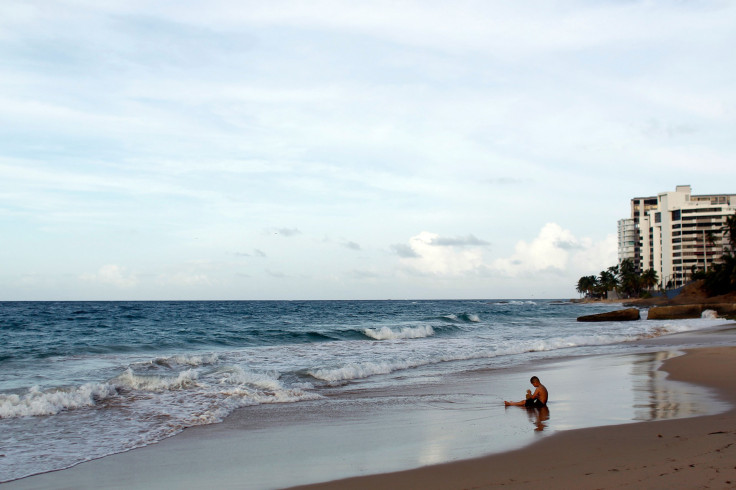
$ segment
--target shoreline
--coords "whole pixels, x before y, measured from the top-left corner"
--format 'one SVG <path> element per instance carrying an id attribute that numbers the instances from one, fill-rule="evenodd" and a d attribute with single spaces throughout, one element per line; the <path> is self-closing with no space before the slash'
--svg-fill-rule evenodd
<path id="1" fill-rule="evenodd" d="M 637 403 L 646 416 L 660 408 L 703 414 L 702 408 L 687 407 L 690 394 L 663 382 L 664 376 L 657 368 L 664 361 L 669 370 L 672 361 L 689 358 L 699 350 L 689 350 L 687 355 L 666 360 L 689 346 L 720 345 L 736 343 L 733 323 L 703 331 L 688 332 L 642 341 L 648 352 L 614 355 L 592 355 L 548 361 L 511 370 L 502 369 L 453 376 L 398 396 L 392 390 L 363 392 L 355 391 L 355 398 L 244 409 L 218 424 L 190 428 L 159 443 L 83 463 L 70 468 L 31 476 L 3 484 L 2 488 L 94 488 L 100 486 L 100 475 L 107 475 L 104 486 L 112 488 L 211 485 L 229 488 L 283 488 L 303 483 L 334 480 L 299 488 L 374 488 L 377 484 L 392 487 L 454 488 L 523 482 L 530 465 L 555 454 L 551 472 L 560 466 L 558 445 L 573 447 L 576 443 L 567 441 L 568 434 L 588 434 L 593 443 L 626 433 L 638 434 L 641 425 L 677 423 L 718 417 L 725 414 L 652 422 L 637 422 L 636 413 L 616 422 L 619 411 L 636 411 Z M 556 375 L 552 396 L 553 428 L 543 433 L 533 432 L 525 410 L 507 410 L 494 406 L 528 382 L 527 370 L 533 369 L 542 379 Z M 630 383 L 639 379 L 637 389 L 644 394 L 643 401 L 630 398 L 591 410 L 573 397 L 584 393 L 601 400 L 607 390 L 589 379 L 577 387 L 578 377 L 601 376 L 609 383 Z M 713 388 L 701 374 L 684 382 Z M 268 473 L 283 472 L 287 467 L 293 474 L 286 479 L 271 479 Z M 664 388 L 663 397 L 654 401 L 646 397 Z M 730 396 L 728 413 L 734 421 L 734 397 Z M 724 363 L 716 368 L 732 373 L 734 365 Z M 487 470 L 496 466 L 493 482 L 487 482 Z M 528 484 L 550 486 L 546 477 Z M 580 458 L 590 457 L 590 447 L 583 446 Z M 628 371 L 640 371 L 637 378 L 629 378 Z M 728 347 L 731 358 L 736 357 L 736 347 Z M 426 455 L 411 453 L 424 446 Z M 736 390 L 730 385 L 724 389 L 732 395 Z M 589 429 L 569 429 L 569 427 L 593 427 Z M 445 480 L 435 474 L 445 472 Z M 526 463 L 514 466 L 516 460 Z M 465 480 L 475 478 L 472 485 Z"/>
<path id="2" fill-rule="evenodd" d="M 520 449 L 482 457 L 393 473 L 364 476 L 316 484 L 291 487 L 295 489 L 341 489 L 356 490 L 378 488 L 414 488 L 433 489 L 488 488 L 505 485 L 521 488 L 608 488 L 628 485 L 655 488 L 732 488 L 736 483 L 736 382 L 722 374 L 736 372 L 736 346 L 687 349 L 684 355 L 666 360 L 661 369 L 668 373 L 668 379 L 706 386 L 717 391 L 718 395 L 732 405 L 725 413 L 687 418 L 587 428 L 559 432 Z"/>

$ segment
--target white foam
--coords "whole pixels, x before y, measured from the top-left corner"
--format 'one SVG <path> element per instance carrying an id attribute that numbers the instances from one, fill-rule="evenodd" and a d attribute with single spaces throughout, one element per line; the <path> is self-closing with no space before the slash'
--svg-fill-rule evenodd
<path id="1" fill-rule="evenodd" d="M 154 364 L 165 365 L 165 366 L 182 365 L 196 367 L 215 364 L 219 361 L 219 356 L 216 354 L 211 354 L 207 355 L 176 355 L 168 357 L 158 358 L 153 361 Z"/>
<path id="2" fill-rule="evenodd" d="M 391 362 L 387 361 L 385 362 L 375 362 L 351 363 L 338 368 L 328 369 L 320 369 L 308 371 L 309 375 L 321 380 L 331 382 L 335 382 L 366 378 L 370 376 L 384 374 L 388 374 L 397 370 L 407 369 L 427 363 L 414 363 L 407 361 L 397 361 Z"/>
<path id="3" fill-rule="evenodd" d="M 30 388 L 25 395 L 9 394 L 0 394 L 0 419 L 7 418 L 34 416 L 53 415 L 67 410 L 94 406 L 99 401 L 117 394 L 116 387 L 108 383 L 88 383 L 77 387 L 66 389 L 51 389 L 43 392 L 36 386 Z"/>
<path id="4" fill-rule="evenodd" d="M 473 314 L 469 314 L 467 315 L 468 321 L 472 322 L 477 323 L 481 321 L 478 315 Z"/>
<path id="5" fill-rule="evenodd" d="M 255 388 L 276 391 L 284 389 L 282 384 L 278 379 L 278 374 L 261 373 L 250 371 L 246 371 L 242 368 L 238 366 L 232 366 L 224 371 L 224 376 L 219 380 L 219 384 L 239 385 L 250 386 Z"/>
<path id="6" fill-rule="evenodd" d="M 135 374 L 129 367 L 125 372 L 112 380 L 117 386 L 143 391 L 158 392 L 189 388 L 197 385 L 198 373 L 192 369 L 181 372 L 176 377 L 152 376 L 147 376 Z"/>
<path id="7" fill-rule="evenodd" d="M 434 329 L 430 326 L 420 326 L 416 327 L 403 327 L 400 331 L 395 331 L 388 327 L 383 327 L 379 329 L 374 329 L 368 328 L 364 329 L 364 334 L 367 336 L 377 340 L 411 339 L 430 337 L 434 335 Z"/>
<path id="8" fill-rule="evenodd" d="M 707 309 L 702 312 L 701 317 L 701 318 L 706 319 L 717 319 L 718 315 L 716 311 L 714 310 Z"/>
<path id="9" fill-rule="evenodd" d="M 644 322 L 633 322 L 629 328 L 621 330 L 616 333 L 593 333 L 555 337 L 545 339 L 499 342 L 492 348 L 475 347 L 471 344 L 464 346 L 455 345 L 451 347 L 451 341 L 441 349 L 417 355 L 415 351 L 405 357 L 381 361 L 361 362 L 348 362 L 338 367 L 314 369 L 307 371 L 310 376 L 329 383 L 335 383 L 367 378 L 372 376 L 389 374 L 394 372 L 443 362 L 460 361 L 489 358 L 533 352 L 546 352 L 570 348 L 608 345 L 629 342 L 681 332 L 699 329 L 705 326 L 700 319 L 695 322 L 681 323 L 651 324 Z"/>

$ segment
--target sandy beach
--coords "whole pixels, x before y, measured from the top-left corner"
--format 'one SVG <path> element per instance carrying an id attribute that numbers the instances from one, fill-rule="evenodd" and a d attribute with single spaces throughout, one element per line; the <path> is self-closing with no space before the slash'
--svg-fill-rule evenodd
<path id="1" fill-rule="evenodd" d="M 83 463 L 65 470 L 37 475 L 4 484 L 2 488 L 281 488 L 310 483 L 306 488 L 399 488 L 450 489 L 508 486 L 515 488 L 613 488 L 624 486 L 655 488 L 732 488 L 736 477 L 736 386 L 731 374 L 736 371 L 736 351 L 733 324 L 721 328 L 664 337 L 642 342 L 643 352 L 623 355 L 586 356 L 529 366 L 517 371 L 498 369 L 455 377 L 428 380 L 427 384 L 404 392 L 393 389 L 354 393 L 346 399 L 308 402 L 272 407 L 252 407 L 234 413 L 222 423 L 188 429 L 157 444 Z M 527 388 L 529 371 L 555 383 L 551 386 L 551 417 L 516 407 L 503 408 L 503 399 Z M 683 356 L 682 344 L 690 346 Z"/>
<path id="2" fill-rule="evenodd" d="M 299 488 L 350 489 L 399 488 L 448 489 L 487 488 L 506 486 L 513 488 L 734 488 L 736 484 L 736 409 L 719 415 L 566 431 L 519 450 L 491 456 L 396 473 L 349 479 Z M 666 361 L 663 368 L 673 379 L 712 387 L 732 403 L 736 403 L 736 383 L 731 374 L 736 372 L 736 347 L 691 349 L 686 355 Z"/>

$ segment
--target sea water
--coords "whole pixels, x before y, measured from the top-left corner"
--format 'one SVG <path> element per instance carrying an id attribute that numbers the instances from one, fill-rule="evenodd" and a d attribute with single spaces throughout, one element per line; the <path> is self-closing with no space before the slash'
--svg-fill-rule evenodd
<path id="1" fill-rule="evenodd" d="M 219 423 L 236 409 L 256 405 L 289 404 L 328 397 L 336 401 L 357 391 L 416 385 L 466 371 L 518 365 L 530 361 L 576 355 L 627 352 L 636 340 L 712 326 L 724 322 L 713 317 L 694 320 L 586 323 L 575 322 L 577 316 L 612 310 L 612 305 L 582 304 L 551 300 L 455 301 L 274 301 L 172 302 L 0 302 L 0 482 L 41 472 L 64 468 L 95 458 L 154 443 L 191 426 Z"/>

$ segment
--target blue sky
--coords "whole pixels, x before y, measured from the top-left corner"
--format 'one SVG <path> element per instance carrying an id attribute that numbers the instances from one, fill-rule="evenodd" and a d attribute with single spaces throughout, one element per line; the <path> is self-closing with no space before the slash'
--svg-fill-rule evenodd
<path id="1" fill-rule="evenodd" d="M 736 192 L 736 69 L 731 51 L 736 44 L 736 4 L 727 1 L 393 2 L 104 1 L 4 1 L 0 10 L 0 300 L 207 299 L 348 299 L 572 297 L 577 277 L 598 272 L 616 261 L 616 220 L 629 214 L 629 199 L 691 184 L 695 194 Z"/>

